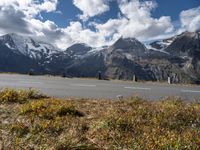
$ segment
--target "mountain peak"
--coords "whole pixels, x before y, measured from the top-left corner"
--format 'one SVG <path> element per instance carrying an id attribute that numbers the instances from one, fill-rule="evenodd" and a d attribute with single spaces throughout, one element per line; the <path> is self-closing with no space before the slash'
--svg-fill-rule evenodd
<path id="1" fill-rule="evenodd" d="M 52 45 L 47 43 L 36 40 L 30 37 L 26 36 L 19 35 L 15 33 L 9 33 L 11 34 L 7 34 L 0 37 L 0 41 L 6 46 L 10 49 L 13 49 L 15 52 L 20 53 L 26 56 L 28 56 L 31 58 L 35 58 L 33 59 L 39 58 L 50 55 L 59 51 L 59 49 L 58 49 Z"/>
<path id="2" fill-rule="evenodd" d="M 196 55 L 196 51 L 200 51 L 200 36 L 199 32 L 183 32 L 183 33 L 177 36 L 176 37 L 174 41 L 166 48 L 166 52 L 167 51 L 175 55 L 182 56 L 188 55 L 191 56 Z"/>
<path id="3" fill-rule="evenodd" d="M 85 54 L 93 48 L 88 45 L 84 43 L 77 43 L 75 44 L 74 44 L 66 49 L 66 52 L 70 55 L 74 55 L 75 56 L 80 55 L 84 55 Z"/>
<path id="4" fill-rule="evenodd" d="M 184 32 L 177 36 L 177 38 L 187 37 L 188 38 L 199 39 L 200 35 L 200 32 L 199 31 L 193 32 L 185 31 L 187 32 Z"/>
<path id="5" fill-rule="evenodd" d="M 67 48 L 78 47 L 91 47 L 87 44 L 85 43 L 76 43 L 74 44 Z"/>
<path id="6" fill-rule="evenodd" d="M 2 36 L 0 37 L 6 40 L 8 39 L 17 40 L 23 40 L 26 38 L 24 36 L 14 33 L 10 33 Z"/>
<path id="7" fill-rule="evenodd" d="M 124 49 L 131 48 L 131 47 L 140 43 L 141 44 L 136 38 L 124 38 L 122 37 L 120 38 L 111 46 L 118 49 Z"/>
<path id="8" fill-rule="evenodd" d="M 16 33 L 9 33 L 5 35 L 14 36 L 22 37 L 22 36 Z"/>
<path id="9" fill-rule="evenodd" d="M 146 49 L 144 45 L 139 41 L 135 38 L 124 38 L 122 37 L 118 39 L 109 49 L 110 53 L 111 52 L 115 50 L 123 50 L 123 52 L 133 53 L 137 54 L 139 53 L 143 53 Z"/>
<path id="10" fill-rule="evenodd" d="M 130 43 L 138 41 L 136 38 L 127 38 L 121 37 L 114 43 L 123 42 Z"/>

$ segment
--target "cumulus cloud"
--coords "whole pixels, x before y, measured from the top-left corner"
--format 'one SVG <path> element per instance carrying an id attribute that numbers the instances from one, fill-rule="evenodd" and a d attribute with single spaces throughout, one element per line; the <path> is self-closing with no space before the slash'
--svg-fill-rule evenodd
<path id="1" fill-rule="evenodd" d="M 17 10 L 21 11 L 28 17 L 32 17 L 39 14 L 42 11 L 48 12 L 55 11 L 56 9 L 57 3 L 58 5 L 58 0 L 27 0 L 1 0 L 0 3 L 0 7 L 9 7 L 11 6 Z"/>
<path id="2" fill-rule="evenodd" d="M 25 19 L 25 14 L 21 11 L 14 9 L 13 6 L 8 6 L 10 7 L 0 7 L 0 30 L 1 34 L 4 34 L 10 32 L 15 32 L 26 33 L 30 33 L 30 31 L 28 29 L 28 24 L 26 20 Z"/>
<path id="3" fill-rule="evenodd" d="M 32 34 L 30 35 L 33 35 L 39 39 L 52 43 L 54 43 L 61 38 L 64 34 L 64 32 L 53 22 L 48 20 L 44 22 L 41 21 L 36 19 L 30 19 L 32 20 L 28 20 L 28 22 L 31 28 L 30 29 Z"/>
<path id="4" fill-rule="evenodd" d="M 109 7 L 108 0 L 73 0 L 74 5 L 78 8 L 84 13 L 81 15 L 80 16 L 81 19 L 86 20 L 90 17 L 91 17 L 102 14 L 103 13 L 109 10 Z"/>
<path id="5" fill-rule="evenodd" d="M 63 35 L 61 30 L 57 26 L 54 22 L 48 21 L 43 22 L 35 18 L 38 14 L 39 16 L 42 11 L 47 12 L 56 11 L 56 7 L 58 2 L 57 0 L 45 0 L 41 1 L 37 0 L 1 0 L 0 3 L 0 34 L 15 33 L 26 35 L 34 36 L 45 39 L 47 41 L 54 41 L 61 35 Z"/>
<path id="6" fill-rule="evenodd" d="M 106 22 L 102 24 L 92 23 L 95 30 L 91 30 L 90 28 L 86 28 L 78 21 L 74 22 L 72 21 L 69 26 L 65 28 L 61 28 L 57 26 L 54 22 L 47 20 L 48 21 L 43 21 L 36 19 L 36 16 L 39 16 L 42 11 L 49 12 L 53 11 L 57 13 L 56 7 L 59 1 L 55 0 L 8 0 L 1 0 L 0 3 L 0 34 L 12 32 L 31 35 L 43 40 L 50 41 L 55 44 L 59 47 L 63 49 L 72 44 L 77 42 L 86 43 L 92 46 L 97 47 L 111 44 L 115 41 L 121 36 L 126 37 L 134 37 L 140 40 L 146 40 L 157 37 L 161 35 L 166 34 L 172 31 L 173 27 L 170 17 L 165 16 L 158 18 L 153 18 L 151 15 L 151 11 L 156 8 L 157 4 L 153 1 L 144 1 L 140 2 L 139 0 L 124 0 L 118 1 L 120 11 L 122 15 L 115 19 L 111 19 Z M 74 0 L 74 5 L 78 7 L 83 13 L 81 16 L 82 19 L 87 19 L 94 16 L 99 15 L 109 10 L 109 0 Z"/>
<path id="7" fill-rule="evenodd" d="M 183 30 L 187 30 L 193 32 L 199 30 L 200 30 L 200 5 L 199 7 L 187 10 L 181 12 L 180 16 L 180 20 L 182 25 Z"/>
<path id="8" fill-rule="evenodd" d="M 123 0 L 119 2 L 119 7 L 121 11 L 122 15 L 122 16 L 117 19 L 111 19 L 106 22 L 107 23 L 101 24 L 96 24 L 96 27 L 101 34 L 109 36 L 120 37 L 118 36 L 129 37 L 135 37 L 143 41 L 151 40 L 151 39 L 161 35 L 162 34 L 167 34 L 173 31 L 173 26 L 171 22 L 171 18 L 168 16 L 163 16 L 159 18 L 153 18 L 151 15 L 151 11 L 156 8 L 157 4 L 153 1 L 147 1 L 141 2 L 138 0 Z"/>
<path id="9" fill-rule="evenodd" d="M 55 11 L 58 1 L 56 0 L 43 0 L 42 2 L 38 0 L 1 0 L 0 3 L 0 32 L 3 33 L 8 33 L 12 32 L 19 33 L 30 33 L 33 31 L 31 27 L 35 25 L 29 22 L 43 11 L 48 12 Z"/>
<path id="10" fill-rule="evenodd" d="M 92 46 L 101 46 L 106 44 L 105 38 L 98 33 L 89 29 L 90 28 L 84 28 L 80 22 L 71 22 L 70 25 L 65 28 L 61 28 L 56 25 L 53 21 L 43 21 L 36 19 L 42 11 L 49 12 L 54 11 L 52 12 L 57 12 L 56 8 L 58 1 L 56 0 L 45 0 L 41 1 L 37 0 L 9 0 L 11 1 L 4 0 L 0 0 L 0 33 L 1 35 L 14 32 L 18 34 L 32 36 L 42 40 L 56 44 L 59 48 L 64 49 L 74 43 L 79 42 L 86 43 Z M 102 4 L 95 1 L 94 0 L 94 4 L 97 5 Z M 93 15 L 90 12 L 89 15 Z M 98 11 L 101 12 L 100 8 Z"/>
<path id="11" fill-rule="evenodd" d="M 39 10 L 42 10 L 48 12 L 55 11 L 56 9 L 56 8 L 58 1 L 56 0 L 52 0 L 48 1 L 50 0 L 46 0 L 40 5 L 38 5 Z"/>
<path id="12" fill-rule="evenodd" d="M 65 43 L 65 45 L 70 45 L 74 43 L 87 43 L 87 44 L 95 47 L 99 47 L 105 44 L 106 44 L 106 42 L 105 37 L 99 34 L 98 32 L 93 31 L 89 30 L 91 29 L 83 28 L 83 25 L 79 22 L 71 22 L 69 26 L 67 28 L 63 29 L 62 30 L 64 34 L 64 36 L 62 36 L 61 41 Z M 57 41 L 59 46 L 60 41 Z"/>
<path id="13" fill-rule="evenodd" d="M 80 22 L 72 22 L 69 27 L 64 30 L 68 37 L 65 43 L 69 42 L 68 43 L 76 41 L 80 42 L 84 42 L 90 45 L 95 46 L 99 46 L 112 44 L 115 41 L 122 36 L 125 37 L 132 37 L 140 39 L 138 40 L 146 41 L 162 37 L 166 34 L 166 35 L 170 33 L 174 30 L 173 26 L 171 22 L 171 18 L 167 16 L 163 16 L 159 18 L 153 18 L 151 15 L 151 11 L 157 7 L 157 3 L 154 1 L 145 1 L 141 2 L 138 0 L 122 0 L 118 1 L 119 7 L 122 15 L 115 19 L 109 19 L 107 22 L 100 24 L 94 22 L 90 24 L 97 30 L 92 32 L 90 29 L 84 28 Z M 91 7 L 92 5 L 88 3 L 88 4 L 81 8 L 83 11 L 83 15 L 88 16 L 92 16 L 99 12 L 95 8 L 93 13 L 89 13 L 90 9 L 86 9 L 87 7 Z M 83 4 L 79 6 L 83 6 L 87 3 L 83 0 L 77 1 Z M 104 3 L 105 1 L 100 0 Z M 98 2 L 97 1 L 92 2 Z"/>
<path id="14" fill-rule="evenodd" d="M 13 32 L 15 33 L 33 36 L 51 43 L 57 45 L 59 48 L 64 49 L 73 44 L 78 42 L 87 44 L 96 47 L 113 44 L 112 43 L 122 36 L 125 37 L 133 37 L 138 39 L 142 41 L 147 41 L 164 38 L 165 37 L 171 35 L 175 32 L 170 16 L 162 16 L 158 18 L 152 17 L 152 11 L 158 7 L 157 3 L 154 1 L 126 0 L 116 0 L 119 6 L 120 14 L 117 18 L 108 20 L 104 23 L 88 22 L 93 29 L 92 31 L 89 27 L 84 27 L 81 21 L 72 21 L 67 27 L 63 28 L 57 26 L 55 22 L 49 20 L 43 21 L 38 19 L 42 11 L 47 13 L 52 12 L 60 12 L 56 8 L 59 0 L 0 0 L 0 35 L 5 34 Z M 81 18 L 86 20 L 91 17 L 101 14 L 109 10 L 109 0 L 74 0 L 73 3 L 77 7 L 82 11 Z M 181 22 L 183 31 L 188 30 L 193 31 L 199 29 L 200 25 L 200 7 L 192 9 L 181 12 L 180 17 Z"/>

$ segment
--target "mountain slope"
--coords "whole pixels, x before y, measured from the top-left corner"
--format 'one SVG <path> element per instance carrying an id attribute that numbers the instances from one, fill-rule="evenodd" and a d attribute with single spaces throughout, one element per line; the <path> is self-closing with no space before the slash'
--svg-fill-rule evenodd
<path id="1" fill-rule="evenodd" d="M 39 74 L 39 73 L 43 71 L 43 70 L 42 66 L 41 68 L 37 61 L 30 59 L 30 58 L 20 54 L 10 49 L 6 46 L 0 41 L 0 72 L 12 72 L 23 73 L 27 73 L 31 70 L 34 70 L 34 72 Z"/>
<path id="2" fill-rule="evenodd" d="M 13 34 L 8 34 L 0 37 L 0 48 L 1 66 L 0 71 L 5 72 L 15 72 L 24 73 L 33 72 L 36 74 L 42 74 L 54 72 L 51 67 L 50 65 L 54 60 L 55 62 L 55 57 L 61 53 L 62 53 L 59 49 L 54 47 L 53 45 L 40 41 L 34 39 L 30 37 L 26 37 L 22 36 L 12 33 Z"/>
<path id="3" fill-rule="evenodd" d="M 8 34 L 0 37 L 0 40 L 2 43 L 4 45 L 10 49 L 11 49 L 17 53 L 19 53 L 25 56 L 29 57 L 33 59 L 43 59 L 47 57 L 49 57 L 54 54 L 60 51 L 58 48 L 56 48 L 50 44 L 40 41 L 34 39 L 30 37 L 26 37 L 22 36 L 12 33 L 13 34 Z"/>
<path id="4" fill-rule="evenodd" d="M 175 39 L 165 50 L 173 55 L 183 59 L 184 60 L 184 64 L 183 62 L 182 65 L 181 69 L 192 78 L 195 80 L 199 81 L 200 79 L 200 33 L 198 32 L 184 32 L 175 38 Z"/>
<path id="5" fill-rule="evenodd" d="M 174 41 L 167 47 L 166 47 L 165 51 L 166 51 L 174 55 L 183 56 L 196 57 L 200 58 L 199 55 L 200 57 L 200 33 L 198 32 L 185 32 L 176 37 Z"/>
<path id="6" fill-rule="evenodd" d="M 136 75 L 138 79 L 143 80 L 151 80 L 155 81 L 157 80 L 161 81 L 163 80 L 167 80 L 168 76 L 172 77 L 174 82 L 198 82 L 199 78 L 199 71 L 198 73 L 199 62 L 197 63 L 194 61 L 196 56 L 192 56 L 192 62 L 190 59 L 186 59 L 175 54 L 171 51 L 167 51 L 170 46 L 176 41 L 176 37 L 172 37 L 174 38 L 163 40 L 169 42 L 164 49 L 163 47 L 163 52 L 157 51 L 151 49 L 147 49 L 142 43 L 135 39 L 127 38 L 121 38 L 114 43 L 114 44 L 107 48 L 90 55 L 83 55 L 75 60 L 69 68 L 68 66 L 65 72 L 72 73 L 72 76 L 87 76 L 94 77 L 100 70 L 104 76 L 109 78 L 120 79 L 126 79 L 131 80 L 133 77 L 133 75 Z M 190 71 L 185 67 L 190 66 Z M 189 53 L 187 57 L 190 57 Z M 171 44 L 169 44 L 170 40 Z"/>
<path id="7" fill-rule="evenodd" d="M 10 34 L 0 37 L 0 72 L 11 72 L 28 73 L 30 70 L 37 74 L 53 74 L 60 75 L 64 74 L 76 77 L 96 77 L 100 70 L 105 78 L 119 79 L 132 80 L 135 74 L 139 80 L 166 81 L 169 75 L 172 78 L 174 82 L 191 83 L 196 83 L 200 82 L 200 41 L 198 32 L 186 32 L 179 35 L 159 42 L 157 41 L 152 43 L 147 47 L 135 38 L 121 38 L 119 39 L 109 47 L 93 48 L 83 43 L 78 43 L 71 46 L 64 51 L 62 51 L 47 43 L 39 41 L 29 37 L 25 37 L 14 34 Z"/>
<path id="8" fill-rule="evenodd" d="M 75 58 L 76 57 L 82 57 L 80 56 L 84 55 L 92 49 L 93 48 L 83 43 L 78 43 L 76 44 L 75 44 L 66 49 L 66 51 L 65 52 L 69 55 Z"/>

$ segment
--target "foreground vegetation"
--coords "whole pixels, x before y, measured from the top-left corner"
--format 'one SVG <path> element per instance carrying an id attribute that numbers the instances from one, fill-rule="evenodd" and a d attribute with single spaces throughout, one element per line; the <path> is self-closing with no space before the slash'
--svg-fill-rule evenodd
<path id="1" fill-rule="evenodd" d="M 65 100 L 49 98 L 32 89 L 26 91 L 22 90 L 17 91 L 10 89 L 5 89 L 0 92 L 0 149 L 11 150 L 23 149 L 27 150 L 40 149 L 65 150 L 70 149 L 74 150 L 113 149 L 158 149 L 168 150 L 177 149 L 191 149 L 195 150 L 200 149 L 200 103 L 187 103 L 175 98 L 170 98 L 159 101 L 149 102 L 136 97 L 117 101 L 102 100 L 70 99 Z"/>

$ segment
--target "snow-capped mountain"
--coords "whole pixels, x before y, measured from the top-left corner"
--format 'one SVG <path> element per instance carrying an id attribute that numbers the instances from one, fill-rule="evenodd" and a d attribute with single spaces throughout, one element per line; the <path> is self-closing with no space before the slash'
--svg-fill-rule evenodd
<path id="1" fill-rule="evenodd" d="M 172 37 L 167 39 L 162 40 L 158 40 L 147 44 L 145 44 L 146 48 L 152 52 L 154 51 L 167 54 L 171 54 L 165 51 L 165 50 L 170 44 L 171 46 L 171 44 L 175 39 L 177 37 Z"/>
<path id="2" fill-rule="evenodd" d="M 158 50 L 162 51 L 163 50 L 171 44 L 175 39 L 176 38 L 168 38 L 170 39 L 166 39 L 152 42 L 152 43 L 146 45 L 148 49 L 156 50 L 160 51 Z"/>
<path id="3" fill-rule="evenodd" d="M 14 33 L 10 34 L 8 34 L 0 37 L 0 41 L 6 46 L 10 49 L 13 49 L 16 53 L 20 53 L 33 59 L 41 59 L 47 57 L 49 57 L 54 54 L 59 52 L 60 50 L 52 45 L 51 44 L 36 40 L 30 37 L 26 37 L 18 35 Z"/>
<path id="4" fill-rule="evenodd" d="M 140 80 L 167 80 L 167 76 L 171 76 L 175 82 L 199 82 L 200 78 L 200 62 L 198 61 L 200 59 L 195 56 L 189 59 L 186 59 L 180 56 L 175 55 L 175 52 L 169 49 L 173 44 L 182 39 L 180 36 L 176 36 L 165 40 L 154 42 L 160 45 L 160 47 L 156 47 L 154 44 L 154 49 L 147 47 L 135 38 L 120 38 L 112 45 L 105 49 L 101 49 L 101 50 L 91 54 L 92 55 L 87 55 L 91 50 L 87 51 L 81 57 L 77 57 L 74 61 L 70 66 L 66 68 L 66 72 L 67 72 L 72 76 L 83 77 L 93 77 L 97 75 L 98 70 L 100 70 L 104 76 L 111 78 L 124 79 L 132 79 L 134 73 Z M 191 45 L 187 45 L 187 51 L 191 48 Z M 184 48 L 177 47 L 176 51 Z M 191 49 L 191 51 L 195 52 L 197 50 Z M 198 46 L 197 42 L 195 45 Z"/>
<path id="5" fill-rule="evenodd" d="M 122 37 L 118 39 L 114 44 L 110 46 L 109 51 L 117 50 L 119 49 L 123 49 L 125 51 L 134 52 L 138 54 L 139 55 L 141 54 L 139 53 L 144 53 L 145 49 L 146 49 L 144 45 L 141 42 L 134 38 L 122 38 Z"/>
<path id="6" fill-rule="evenodd" d="M 106 77 L 116 79 L 126 79 L 131 80 L 134 74 L 137 76 L 139 80 L 151 80 L 155 81 L 160 80 L 167 80 L 168 75 L 169 76 L 173 77 L 174 81 L 179 82 L 190 82 L 200 83 L 200 36 L 199 32 L 185 32 L 180 35 L 164 40 L 154 42 L 148 45 L 146 45 L 134 38 L 120 38 L 110 46 L 95 48 L 83 43 L 77 43 L 71 46 L 64 51 L 61 50 L 48 43 L 36 40 L 34 38 L 21 36 L 14 34 L 8 34 L 0 37 L 0 72 L 9 72 L 28 73 L 30 70 L 36 74 L 53 74 L 62 75 L 63 73 L 70 76 L 79 77 L 95 77 L 100 70 L 105 78 Z"/>
<path id="7" fill-rule="evenodd" d="M 95 48 L 88 45 L 84 43 L 77 43 L 67 48 L 64 52 L 66 54 L 75 59 L 79 59 L 87 57 L 91 55 L 95 55 L 95 54 L 108 48 L 107 46 L 97 47 Z"/>
<path id="8" fill-rule="evenodd" d="M 200 32 L 185 32 L 175 37 L 173 41 L 169 46 L 165 48 L 165 52 L 166 51 L 174 55 L 185 57 L 186 56 L 190 56 L 192 57 L 196 55 L 199 55 L 200 51 Z"/>
<path id="9" fill-rule="evenodd" d="M 92 50 L 92 46 L 91 48 L 89 45 L 82 43 L 77 43 L 67 48 L 65 52 L 67 54 L 70 56 L 75 58 L 82 57 L 86 54 L 91 50 Z"/>

